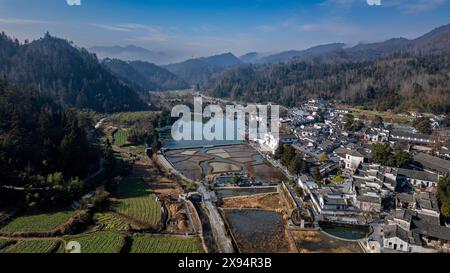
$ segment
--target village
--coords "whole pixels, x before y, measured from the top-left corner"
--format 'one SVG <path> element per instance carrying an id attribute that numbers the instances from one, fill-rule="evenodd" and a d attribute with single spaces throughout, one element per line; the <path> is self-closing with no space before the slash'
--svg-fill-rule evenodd
<path id="1" fill-rule="evenodd" d="M 450 174 L 449 130 L 441 129 L 449 125 L 440 117 L 424 117 L 416 113 L 411 113 L 410 120 L 420 119 L 428 121 L 432 134 L 419 133 L 414 127 L 385 121 L 379 116 L 353 115 L 352 110 L 345 108 L 337 108 L 322 99 L 306 101 L 302 107 L 287 110 L 280 120 L 283 132 L 278 139 L 268 134 L 253 140 L 254 146 L 270 151 L 264 154 L 272 162 L 283 169 L 288 177 L 295 181 L 295 197 L 307 203 L 314 222 L 323 221 L 354 225 L 369 225 L 371 230 L 370 234 L 362 245 L 366 252 L 426 252 L 449 251 L 450 231 L 448 220 L 440 214 L 437 190 L 439 181 Z M 306 163 L 303 171 L 283 165 L 283 155 L 279 155 L 281 145 L 291 145 Z"/>

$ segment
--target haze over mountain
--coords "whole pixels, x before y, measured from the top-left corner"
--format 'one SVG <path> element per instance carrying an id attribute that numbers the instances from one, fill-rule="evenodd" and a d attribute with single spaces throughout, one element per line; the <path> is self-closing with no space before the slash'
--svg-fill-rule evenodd
<path id="1" fill-rule="evenodd" d="M 271 54 L 266 53 L 266 54 L 258 52 L 249 52 L 239 57 L 240 61 L 244 63 L 256 63 L 261 59 Z"/>
<path id="2" fill-rule="evenodd" d="M 288 61 L 281 63 L 258 65 L 253 64 L 240 66 L 229 70 L 207 84 L 206 92 L 213 96 L 260 102 L 272 101 L 292 106 L 307 98 L 319 96 L 352 104 L 360 105 L 379 110 L 395 109 L 404 110 L 416 110 L 440 113 L 450 113 L 450 24 L 433 30 L 422 36 L 415 39 L 394 38 L 380 43 L 360 44 L 350 48 L 344 48 L 340 44 L 336 44 L 337 49 L 332 51 L 318 50 L 316 54 L 306 54 L 292 58 Z"/>
<path id="3" fill-rule="evenodd" d="M 154 91 L 177 90 L 189 88 L 189 84 L 174 74 L 163 68 L 151 63 L 139 61 L 126 62 L 116 59 L 105 59 L 101 63 L 119 77 L 130 82 L 131 83 L 137 85 L 140 90 L 145 91 Z"/>
<path id="4" fill-rule="evenodd" d="M 133 45 L 126 46 L 98 46 L 92 47 L 88 50 L 96 54 L 99 59 L 104 59 L 108 58 L 113 59 L 119 59 L 125 61 L 143 61 L 158 64 L 158 65 L 167 64 L 179 60 L 176 56 L 163 52 L 159 52 L 153 51 L 140 47 Z"/>
<path id="5" fill-rule="evenodd" d="M 437 28 L 415 39 L 395 38 L 390 39 L 383 42 L 375 43 L 359 44 L 350 48 L 344 48 L 325 53 L 321 55 L 316 55 L 317 59 L 328 62 L 335 61 L 359 61 L 372 60 L 384 57 L 389 56 L 395 53 L 404 52 L 430 54 L 439 54 L 450 49 L 450 24 L 448 24 Z M 302 59 L 311 59 L 309 55 Z"/>
<path id="6" fill-rule="evenodd" d="M 215 55 L 215 56 L 192 59 L 180 63 L 170 64 L 163 67 L 183 79 L 187 82 L 192 85 L 203 84 L 209 80 L 215 77 L 226 70 L 239 65 L 242 63 L 238 58 L 231 53 L 223 53 L 225 54 Z"/>
<path id="7" fill-rule="evenodd" d="M 321 45 L 310 48 L 303 50 L 293 50 L 285 51 L 268 55 L 257 53 L 250 53 L 242 56 L 241 60 L 246 63 L 263 64 L 270 64 L 288 61 L 293 58 L 307 56 L 313 56 L 328 53 L 334 51 L 338 49 L 341 49 L 346 45 L 342 43 L 334 43 L 332 44 Z"/>
<path id="8" fill-rule="evenodd" d="M 83 49 L 76 48 L 68 41 L 51 36 L 47 33 L 44 37 L 30 43 L 22 44 L 9 38 L 4 34 L 0 34 L 0 75 L 10 83 L 22 86 L 30 86 L 37 90 L 50 96 L 58 103 L 64 106 L 75 107 L 79 109 L 91 109 L 100 112 L 112 112 L 147 109 L 147 104 L 142 101 L 134 89 L 121 83 L 119 79 L 102 66 L 94 55 Z"/>

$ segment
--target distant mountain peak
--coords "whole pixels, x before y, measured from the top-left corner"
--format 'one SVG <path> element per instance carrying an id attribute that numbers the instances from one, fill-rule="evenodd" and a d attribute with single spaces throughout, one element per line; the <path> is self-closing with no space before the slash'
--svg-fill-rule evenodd
<path id="1" fill-rule="evenodd" d="M 137 60 L 144 61 L 157 64 L 165 64 L 169 63 L 174 60 L 174 57 L 169 54 L 164 52 L 154 51 L 141 47 L 134 45 L 119 46 L 95 46 L 90 48 L 89 50 L 97 55 L 99 59 L 104 59 L 108 58 L 119 59 L 125 61 L 133 61 Z"/>
<path id="2" fill-rule="evenodd" d="M 165 66 L 166 69 L 183 79 L 192 85 L 202 84 L 208 81 L 212 78 L 218 75 L 226 70 L 239 65 L 242 63 L 234 54 L 229 52 L 225 53 L 219 54 L 213 56 L 190 59 L 183 62 L 170 64 Z"/>

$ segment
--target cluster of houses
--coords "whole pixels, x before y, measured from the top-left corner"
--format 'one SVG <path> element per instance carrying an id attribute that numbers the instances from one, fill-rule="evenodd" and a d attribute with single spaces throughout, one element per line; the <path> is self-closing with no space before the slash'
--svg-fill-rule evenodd
<path id="1" fill-rule="evenodd" d="M 297 176 L 297 183 L 303 194 L 302 198 L 308 201 L 315 215 L 319 215 L 319 220 L 333 221 L 351 224 L 370 224 L 376 226 L 377 232 L 373 232 L 366 244 L 368 251 L 375 252 L 399 251 L 404 252 L 421 252 L 450 251 L 450 227 L 446 227 L 439 211 L 436 190 L 439 181 L 442 177 L 450 174 L 450 158 L 448 154 L 448 147 L 439 147 L 439 157 L 428 153 L 441 143 L 436 138 L 399 127 L 387 129 L 382 126 L 366 125 L 360 132 L 350 132 L 345 130 L 345 115 L 351 111 L 336 108 L 325 101 L 320 99 L 307 101 L 302 107 L 293 109 L 280 120 L 282 132 L 277 138 L 268 133 L 255 140 L 260 146 L 262 150 L 273 155 L 280 145 L 289 144 L 302 153 L 309 164 L 317 167 L 326 181 L 332 182 L 334 177 L 341 176 L 341 183 L 324 183 L 324 181 L 316 181 L 309 173 Z M 371 158 L 372 143 L 389 143 L 393 146 L 399 145 L 413 156 L 414 164 L 405 168 L 396 168 L 375 164 Z"/>

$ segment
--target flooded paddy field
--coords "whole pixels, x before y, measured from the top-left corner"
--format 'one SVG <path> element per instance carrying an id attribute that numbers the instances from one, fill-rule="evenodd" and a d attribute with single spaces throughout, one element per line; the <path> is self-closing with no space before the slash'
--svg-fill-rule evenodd
<path id="1" fill-rule="evenodd" d="M 246 144 L 237 144 L 239 145 L 219 146 L 207 146 L 199 148 L 192 148 L 169 150 L 165 151 L 166 158 L 173 164 L 175 168 L 181 172 L 190 179 L 197 180 L 210 175 L 243 174 L 254 178 L 259 181 L 279 182 L 283 179 L 283 175 L 281 171 L 271 166 L 264 162 L 261 157 L 253 148 Z"/>
<path id="2" fill-rule="evenodd" d="M 225 209 L 223 210 L 226 221 L 237 247 L 241 253 L 283 253 L 290 252 L 290 247 L 286 235 L 285 223 L 281 215 L 275 211 L 271 211 L 250 209 Z"/>

